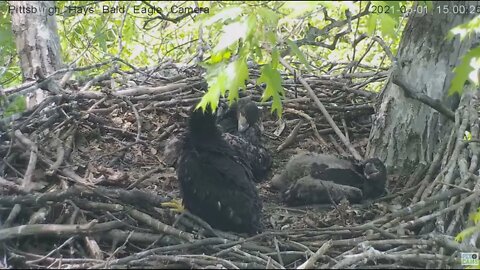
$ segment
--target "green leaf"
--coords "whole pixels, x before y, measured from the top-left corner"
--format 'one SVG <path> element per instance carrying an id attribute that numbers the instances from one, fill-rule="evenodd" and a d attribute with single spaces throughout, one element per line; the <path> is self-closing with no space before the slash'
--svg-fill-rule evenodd
<path id="1" fill-rule="evenodd" d="M 218 43 L 213 50 L 214 53 L 218 52 L 227 48 L 234 43 L 240 39 L 245 39 L 247 32 L 248 28 L 248 24 L 247 20 L 243 20 L 242 22 L 237 22 L 229 24 L 224 27 L 223 32 L 220 38 Z"/>
<path id="2" fill-rule="evenodd" d="M 308 12 L 312 12 L 320 3 L 317 1 L 286 1 L 283 7 L 284 8 L 290 9 L 293 11 L 286 14 L 287 19 L 288 18 L 294 18 L 299 17 L 304 14 Z"/>
<path id="3" fill-rule="evenodd" d="M 207 27 L 208 26 L 218 21 L 223 22 L 229 19 L 235 19 L 242 14 L 242 7 L 238 6 L 235 6 L 235 7 L 223 9 L 222 11 L 217 13 L 213 16 L 207 19 L 204 23 Z"/>
<path id="4" fill-rule="evenodd" d="M 228 79 L 225 88 L 229 91 L 228 98 L 230 105 L 234 100 L 238 99 L 239 93 L 239 89 L 245 89 L 245 81 L 248 80 L 248 67 L 246 63 L 245 59 L 239 59 L 231 63 L 227 66 L 226 71 L 226 76 Z"/>
<path id="5" fill-rule="evenodd" d="M 313 70 L 310 65 L 307 61 L 304 55 L 295 43 L 289 39 L 287 39 L 286 42 L 294 53 L 299 59 L 302 64 L 304 64 L 307 69 L 311 72 L 313 72 Z"/>
<path id="6" fill-rule="evenodd" d="M 463 41 L 466 37 L 475 32 L 480 33 L 480 15 L 477 16 L 471 20 L 463 24 L 457 26 L 451 29 L 447 34 L 447 39 L 449 40 L 453 39 L 456 35 L 460 35 L 460 40 Z"/>
<path id="7" fill-rule="evenodd" d="M 220 53 L 216 53 L 212 54 L 208 62 L 208 64 L 215 64 L 220 63 L 223 59 L 223 55 L 220 51 Z"/>
<path id="8" fill-rule="evenodd" d="M 462 94 L 463 87 L 467 78 L 471 77 L 472 82 L 478 85 L 478 78 L 477 74 L 479 67 L 472 66 L 472 62 L 475 66 L 475 62 L 478 63 L 478 59 L 480 56 L 480 47 L 476 47 L 478 48 L 472 49 L 466 53 L 462 60 L 460 64 L 454 68 L 453 73 L 454 71 L 454 76 L 451 82 L 450 90 L 448 91 L 449 95 L 456 93 Z"/>
<path id="9" fill-rule="evenodd" d="M 425 6 L 426 4 L 428 12 L 431 12 L 433 9 L 433 2 L 431 1 L 422 1 Z"/>
<path id="10" fill-rule="evenodd" d="M 464 140 L 469 141 L 472 139 L 472 136 L 470 132 L 469 131 L 465 131 Z"/>
<path id="11" fill-rule="evenodd" d="M 470 227 L 465 229 L 456 236 L 455 239 L 457 242 L 461 242 L 465 239 L 469 237 L 474 233 L 478 231 L 480 231 L 480 228 L 478 227 Z"/>
<path id="12" fill-rule="evenodd" d="M 392 16 L 388 14 L 383 14 L 379 16 L 380 20 L 380 29 L 383 35 L 386 35 L 392 37 L 390 38 L 395 38 L 395 30 L 397 22 L 397 20 Z"/>
<path id="13" fill-rule="evenodd" d="M 266 36 L 266 40 L 271 44 L 276 44 L 277 42 L 277 37 L 275 33 L 276 32 L 270 31 L 269 31 L 264 34 Z"/>
<path id="14" fill-rule="evenodd" d="M 259 84 L 266 83 L 266 88 L 262 96 L 262 102 L 266 101 L 270 98 L 274 99 L 272 103 L 271 112 L 276 111 L 279 118 L 281 118 L 282 112 L 282 106 L 281 99 L 284 95 L 284 90 L 282 86 L 282 79 L 280 74 L 278 70 L 272 68 L 269 63 L 262 68 L 260 77 L 258 78 L 257 83 Z"/>
<path id="15" fill-rule="evenodd" d="M 257 27 L 257 19 L 255 15 L 254 14 L 250 14 L 247 18 L 246 20 L 247 28 L 246 40 L 250 40 L 250 42 L 257 43 L 259 42 L 255 40 L 251 40 L 251 39 L 254 35 Z"/>
<path id="16" fill-rule="evenodd" d="M 277 48 L 274 48 L 272 51 L 272 56 L 271 65 L 272 69 L 276 69 L 278 68 L 279 60 L 279 53 Z"/>
<path id="17" fill-rule="evenodd" d="M 222 72 L 215 77 L 211 76 L 211 81 L 207 76 L 207 81 L 209 85 L 209 88 L 206 94 L 204 95 L 199 103 L 196 108 L 198 109 L 200 107 L 203 109 L 205 109 L 209 103 L 213 111 L 215 111 L 218 105 L 220 96 L 223 90 L 224 92 L 227 79 L 224 72 Z"/>
<path id="18" fill-rule="evenodd" d="M 98 33 L 96 39 L 95 39 L 98 43 L 100 48 L 101 48 L 103 52 L 107 52 L 108 49 L 107 44 L 106 35 L 103 33 Z"/>
<path id="19" fill-rule="evenodd" d="M 476 213 L 472 213 L 470 216 L 470 220 L 471 220 L 476 224 L 478 224 L 480 221 L 480 208 L 478 208 Z"/>
<path id="20" fill-rule="evenodd" d="M 219 63 L 215 65 L 203 65 L 207 69 L 206 80 L 209 86 L 207 93 L 202 98 L 197 107 L 202 107 L 204 110 L 208 104 L 210 104 L 214 112 L 217 108 L 220 96 L 225 96 L 229 90 L 229 100 L 231 101 L 238 98 L 238 88 L 244 88 L 245 82 L 248 78 L 248 68 L 244 59 L 239 59 L 226 65 L 225 63 Z"/>
<path id="21" fill-rule="evenodd" d="M 3 114 L 4 117 L 7 117 L 13 115 L 13 114 L 22 112 L 26 110 L 26 100 L 24 96 L 18 96 L 10 103 L 9 103 Z"/>
<path id="22" fill-rule="evenodd" d="M 257 62 L 261 62 L 261 59 L 263 59 L 263 53 L 260 47 L 258 46 L 256 46 L 254 52 L 255 50 L 255 55 L 257 58 Z"/>
<path id="23" fill-rule="evenodd" d="M 376 14 L 371 14 L 368 16 L 367 25 L 367 32 L 371 37 L 374 33 L 376 28 L 378 17 L 378 15 Z"/>
<path id="24" fill-rule="evenodd" d="M 277 25 L 279 18 L 278 14 L 277 14 L 273 11 L 270 9 L 264 7 L 260 7 L 259 9 L 258 7 L 258 13 L 262 19 L 262 21 L 267 27 L 275 29 Z"/>

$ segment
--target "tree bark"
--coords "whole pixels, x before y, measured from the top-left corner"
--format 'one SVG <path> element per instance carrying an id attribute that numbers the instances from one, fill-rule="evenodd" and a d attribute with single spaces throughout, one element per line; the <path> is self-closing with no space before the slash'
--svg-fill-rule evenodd
<path id="1" fill-rule="evenodd" d="M 400 79 L 408 82 L 416 92 L 425 94 L 431 98 L 440 100 L 453 110 L 458 106 L 459 96 L 448 96 L 448 91 L 453 74 L 452 70 L 458 64 L 462 57 L 472 46 L 474 39 L 466 39 L 461 42 L 459 36 L 450 41 L 446 39 L 448 31 L 458 25 L 466 22 L 473 18 L 475 14 L 468 15 L 454 14 L 452 6 L 467 5 L 479 6 L 479 2 L 449 1 L 447 2 L 434 2 L 432 11 L 423 15 L 417 13 L 409 19 L 401 40 L 394 70 L 391 74 L 401 74 Z M 377 157 L 384 160 L 390 172 L 411 172 L 418 163 L 429 164 L 433 159 L 436 151 L 441 143 L 447 140 L 454 123 L 439 112 L 424 104 L 407 97 L 402 89 L 392 82 L 391 75 L 381 94 L 381 102 L 377 108 L 377 112 L 367 148 L 367 157 Z M 438 5 L 443 12 L 443 5 L 449 6 L 450 13 L 439 12 Z"/>
<path id="2" fill-rule="evenodd" d="M 55 6 L 53 1 L 10 1 L 8 5 L 12 6 L 9 9 L 12 20 L 12 28 L 15 38 L 17 51 L 19 56 L 22 73 L 24 82 L 29 81 L 34 81 L 47 76 L 61 67 L 62 63 L 60 55 L 60 43 L 57 31 L 57 27 L 55 18 L 55 14 L 48 13 L 53 10 Z M 27 109 L 31 108 L 40 102 L 45 98 L 45 91 L 38 89 L 33 93 L 27 95 Z"/>

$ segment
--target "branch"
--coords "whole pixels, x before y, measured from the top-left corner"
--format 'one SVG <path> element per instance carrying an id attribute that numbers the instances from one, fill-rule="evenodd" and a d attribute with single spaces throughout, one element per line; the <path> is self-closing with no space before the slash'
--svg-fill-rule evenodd
<path id="1" fill-rule="evenodd" d="M 417 100 L 427 105 L 441 113 L 446 116 L 449 120 L 455 121 L 455 114 L 440 101 L 437 99 L 433 99 L 428 96 L 424 94 L 418 93 L 418 91 L 415 91 L 413 87 L 406 81 L 404 79 L 402 75 L 393 76 L 393 83 L 399 86 L 404 90 L 405 94 L 409 97 Z"/>

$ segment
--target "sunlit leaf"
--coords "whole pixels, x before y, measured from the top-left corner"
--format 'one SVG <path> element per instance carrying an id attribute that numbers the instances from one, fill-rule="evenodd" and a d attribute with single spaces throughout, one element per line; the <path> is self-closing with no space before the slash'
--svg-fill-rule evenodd
<path id="1" fill-rule="evenodd" d="M 211 106 L 213 111 L 215 111 L 218 105 L 221 94 L 225 92 L 226 86 L 228 79 L 227 75 L 225 71 L 220 69 L 221 65 L 220 65 L 210 70 L 211 74 L 207 74 L 206 78 L 209 86 L 207 93 L 203 96 L 200 102 L 197 106 L 197 108 L 202 107 L 204 110 L 209 103 Z"/>
<path id="2" fill-rule="evenodd" d="M 472 220 L 475 224 L 479 224 L 480 220 L 480 208 L 476 210 L 478 211 L 476 212 L 471 214 L 470 216 L 470 220 Z"/>
<path id="3" fill-rule="evenodd" d="M 236 61 L 231 63 L 227 66 L 226 73 L 227 78 L 228 76 L 228 80 L 226 83 L 226 88 L 229 92 L 228 99 L 230 103 L 237 99 L 239 95 L 239 89 L 245 89 L 245 81 L 248 80 L 248 67 L 244 59 L 239 59 Z"/>
<path id="4" fill-rule="evenodd" d="M 282 113 L 282 106 L 281 99 L 284 95 L 284 90 L 282 86 L 282 79 L 280 74 L 278 70 L 272 68 L 271 65 L 267 64 L 262 68 L 260 77 L 257 81 L 258 84 L 266 83 L 266 88 L 262 96 L 262 101 L 266 101 L 272 97 L 272 103 L 271 110 L 272 112 L 276 111 L 278 116 L 281 117 Z"/>
<path id="5" fill-rule="evenodd" d="M 367 24 L 367 32 L 369 35 L 373 35 L 375 31 L 377 23 L 378 15 L 374 14 L 370 14 L 368 17 Z"/>
<path id="6" fill-rule="evenodd" d="M 470 132 L 466 131 L 465 130 L 464 140 L 469 141 L 471 140 L 472 136 Z"/>
<path id="7" fill-rule="evenodd" d="M 463 24 L 457 26 L 451 29 L 447 34 L 447 39 L 450 40 L 457 35 L 461 36 L 460 37 L 461 42 L 462 41 L 469 35 L 476 32 L 480 34 L 480 15 L 477 16 L 471 20 Z"/>
<path id="8" fill-rule="evenodd" d="M 257 26 L 257 19 L 255 15 L 251 14 L 247 17 L 246 21 L 247 25 L 247 32 L 246 39 L 250 39 L 255 33 Z M 250 40 L 250 42 L 254 42 L 256 43 L 259 41 L 254 40 Z"/>
<path id="9" fill-rule="evenodd" d="M 228 50 L 224 52 L 222 56 L 223 60 L 225 60 L 230 59 L 230 58 L 232 55 L 231 51 Z"/>
<path id="10" fill-rule="evenodd" d="M 448 91 L 449 95 L 456 93 L 461 94 L 465 83 L 469 77 L 471 72 L 476 69 L 472 66 L 472 59 L 480 57 L 480 47 L 471 50 L 465 54 L 460 63 L 454 69 L 454 77 L 452 78 L 451 85 Z M 478 84 L 478 78 L 477 81 Z"/>
<path id="11" fill-rule="evenodd" d="M 263 22 L 269 27 L 276 27 L 279 18 L 278 14 L 267 8 L 261 7 L 258 9 L 258 13 L 261 17 Z"/>
<path id="12" fill-rule="evenodd" d="M 223 22 L 229 19 L 234 19 L 241 15 L 242 13 L 242 7 L 238 6 L 234 6 L 236 7 L 226 8 L 224 9 L 208 19 L 203 23 L 207 26 L 208 26 L 219 21 Z"/>
<path id="13" fill-rule="evenodd" d="M 240 39 L 245 39 L 247 32 L 248 28 L 248 24 L 246 20 L 241 21 L 243 22 L 237 22 L 229 24 L 224 27 L 223 32 L 218 43 L 213 50 L 213 52 L 217 52 L 222 50 L 228 47 Z"/>
<path id="14" fill-rule="evenodd" d="M 391 16 L 388 14 L 383 14 L 379 16 L 380 20 L 380 27 L 379 27 L 383 35 L 387 35 L 393 38 L 394 36 L 395 38 L 397 20 L 392 16 Z"/>
<path id="15" fill-rule="evenodd" d="M 308 12 L 310 12 L 314 10 L 319 4 L 319 2 L 315 1 L 286 1 L 284 6 L 282 7 L 293 10 L 289 14 L 288 12 L 287 17 L 291 18 L 300 16 Z"/>
<path id="16" fill-rule="evenodd" d="M 217 54 L 212 54 L 210 59 L 208 63 L 211 64 L 215 64 L 221 62 L 223 59 L 223 54 L 221 53 L 215 53 Z"/>
<path id="17" fill-rule="evenodd" d="M 471 227 L 467 228 L 461 232 L 456 235 L 455 239 L 457 242 L 461 242 L 472 235 L 474 233 L 478 231 L 480 231 L 480 228 L 478 227 Z"/>
<path id="18" fill-rule="evenodd" d="M 12 102 L 9 103 L 7 107 L 4 111 L 3 116 L 6 117 L 10 116 L 16 113 L 19 113 L 25 111 L 26 107 L 26 100 L 24 96 L 18 96 L 14 98 Z"/>

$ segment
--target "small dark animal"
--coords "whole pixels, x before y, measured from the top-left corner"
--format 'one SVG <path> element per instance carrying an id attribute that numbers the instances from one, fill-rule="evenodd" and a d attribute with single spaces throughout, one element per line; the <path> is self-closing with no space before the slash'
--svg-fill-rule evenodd
<path id="1" fill-rule="evenodd" d="M 358 202 L 358 191 L 361 191 L 361 195 L 363 199 L 371 199 L 376 198 L 384 194 L 387 177 L 386 169 L 383 163 L 378 159 L 370 159 L 362 163 L 358 163 L 343 159 L 330 155 L 305 152 L 297 155 L 290 159 L 286 166 L 285 171 L 280 175 L 275 176 L 272 180 L 272 187 L 279 190 L 284 194 L 292 193 L 292 188 L 296 197 L 302 198 L 307 205 L 311 200 L 315 202 L 329 200 L 329 198 L 319 198 L 326 191 L 324 182 L 332 182 L 335 196 L 344 197 L 348 199 L 352 202 Z M 310 175 L 308 182 L 298 180 Z M 343 187 L 350 187 L 355 189 L 346 189 Z M 315 180 L 320 181 L 314 184 Z M 304 194 L 298 195 L 299 192 Z"/>
<path id="2" fill-rule="evenodd" d="M 387 170 L 383 162 L 377 158 L 372 158 L 365 161 L 363 165 L 363 171 L 366 181 L 364 182 L 363 191 L 365 198 L 377 198 L 387 193 L 386 189 L 387 181 Z"/>
<path id="3" fill-rule="evenodd" d="M 250 165 L 254 177 L 254 181 L 258 183 L 265 179 L 272 166 L 272 158 L 269 152 L 261 143 L 261 133 L 258 121 L 260 112 L 257 106 L 248 98 L 244 98 L 233 104 L 230 108 L 220 107 L 218 113 L 221 117 L 216 122 L 224 133 L 222 135 L 223 139 L 233 148 L 233 151 Z M 184 134 L 180 134 L 177 138 L 170 139 L 165 148 L 164 154 L 165 158 L 165 163 L 170 166 L 174 166 L 178 155 L 178 143 L 181 141 Z"/>
<path id="4" fill-rule="evenodd" d="M 248 97 L 245 97 L 232 104 L 229 108 L 225 108 L 225 104 L 219 111 L 219 120 L 217 121 L 224 133 L 224 138 L 234 149 L 238 153 L 244 156 L 245 160 L 249 161 L 255 178 L 255 182 L 261 182 L 270 170 L 272 165 L 272 158 L 268 150 L 261 144 L 262 129 L 262 124 L 260 120 L 260 111 L 256 104 Z"/>
<path id="5" fill-rule="evenodd" d="M 361 190 L 354 187 L 342 185 L 329 181 L 325 181 L 313 178 L 310 176 L 306 176 L 299 179 L 289 188 L 282 194 L 283 199 L 287 205 L 293 206 L 297 206 L 311 204 L 328 204 L 332 202 L 339 203 L 342 199 L 346 199 L 351 203 L 359 203 L 362 199 L 363 195 Z"/>
<path id="6" fill-rule="evenodd" d="M 215 122 L 215 116 L 208 106 L 206 111 L 196 110 L 191 114 L 188 124 L 188 128 L 181 143 L 180 156 L 178 161 L 177 174 L 185 207 L 189 211 L 205 220 L 213 227 L 222 230 L 253 234 L 262 231 L 261 219 L 262 205 L 253 181 L 253 175 L 248 163 L 232 149 L 222 136 Z"/>
<path id="7" fill-rule="evenodd" d="M 242 137 L 255 145 L 260 145 L 261 141 L 262 126 L 260 121 L 260 111 L 256 104 L 248 97 L 245 97 L 240 99 L 229 107 L 225 104 L 221 105 L 218 111 L 218 119 L 217 123 L 220 125 L 223 132 L 228 133 Z"/>
<path id="8" fill-rule="evenodd" d="M 340 159 L 326 155 L 318 155 L 318 160 L 312 163 L 311 168 L 311 176 L 314 178 L 328 181 L 332 181 L 338 184 L 350 186 L 358 188 L 362 190 L 364 199 L 374 199 L 384 195 L 387 178 L 387 175 L 385 165 L 377 158 L 369 159 L 362 163 L 358 163 Z"/>
<path id="9" fill-rule="evenodd" d="M 287 163 L 284 169 L 281 174 L 274 176 L 271 182 L 271 187 L 276 190 L 283 192 L 286 190 L 299 179 L 310 174 L 311 165 L 314 162 L 313 153 L 307 152 L 303 152 L 292 157 Z"/>

